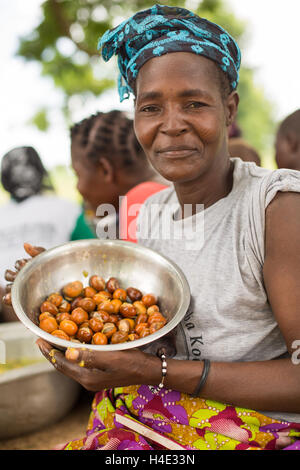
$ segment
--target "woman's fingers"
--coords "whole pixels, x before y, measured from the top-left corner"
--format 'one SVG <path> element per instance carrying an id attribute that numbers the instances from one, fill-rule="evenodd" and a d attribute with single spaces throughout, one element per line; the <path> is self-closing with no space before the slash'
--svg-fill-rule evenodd
<path id="1" fill-rule="evenodd" d="M 88 380 L 86 376 L 88 372 L 79 365 L 71 362 L 66 359 L 63 352 L 53 348 L 50 344 L 45 341 L 41 339 L 37 339 L 36 343 L 44 356 L 58 371 L 82 384 L 84 386 L 85 381 Z"/>
<path id="2" fill-rule="evenodd" d="M 12 306 L 11 297 L 11 287 L 17 276 L 19 271 L 22 269 L 29 260 L 24 258 L 16 261 L 15 266 L 16 271 L 10 270 L 11 269 L 6 269 L 4 277 L 7 282 L 11 283 L 6 286 L 6 294 L 3 296 L 2 301 L 5 305 Z M 46 249 L 42 247 L 37 247 L 32 245 L 28 243 L 24 243 L 24 248 L 27 253 L 32 257 L 36 256 Z"/>
<path id="3" fill-rule="evenodd" d="M 24 259 L 17 260 L 15 264 L 15 268 L 18 272 L 19 271 L 25 266 L 25 264 L 30 260 L 28 259 L 22 258 Z"/>
<path id="4" fill-rule="evenodd" d="M 99 363 L 97 355 L 100 353 L 90 349 L 84 348 L 67 348 L 65 355 L 67 361 L 74 363 L 76 363 L 84 367 L 91 369 L 95 368 L 105 370 L 102 363 Z"/>
<path id="5" fill-rule="evenodd" d="M 11 283 L 14 281 L 18 273 L 9 269 L 6 269 L 4 276 L 5 280 Z"/>
<path id="6" fill-rule="evenodd" d="M 11 292 L 9 292 L 5 294 L 2 299 L 3 303 L 6 305 L 12 306 L 11 296 Z"/>
<path id="7" fill-rule="evenodd" d="M 32 257 L 34 257 L 38 255 L 42 252 L 45 251 L 45 248 L 41 247 L 37 247 L 32 245 L 28 243 L 24 243 L 24 245 L 23 245 L 26 252 Z"/>

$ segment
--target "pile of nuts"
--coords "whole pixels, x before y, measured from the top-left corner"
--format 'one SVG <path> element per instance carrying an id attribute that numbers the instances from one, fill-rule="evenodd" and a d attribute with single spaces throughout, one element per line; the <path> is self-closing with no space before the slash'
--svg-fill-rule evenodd
<path id="1" fill-rule="evenodd" d="M 153 294 L 144 294 L 133 286 L 126 289 L 121 288 L 117 279 L 112 276 L 107 282 L 100 276 L 94 275 L 89 278 L 89 286 L 85 287 L 81 281 L 70 282 L 62 288 L 61 293 L 53 293 L 40 305 L 39 327 L 45 331 L 59 338 L 87 344 L 101 345 L 122 343 L 142 338 L 149 335 L 162 328 L 166 323 L 166 319 L 160 311 L 157 302 L 157 297 Z"/>

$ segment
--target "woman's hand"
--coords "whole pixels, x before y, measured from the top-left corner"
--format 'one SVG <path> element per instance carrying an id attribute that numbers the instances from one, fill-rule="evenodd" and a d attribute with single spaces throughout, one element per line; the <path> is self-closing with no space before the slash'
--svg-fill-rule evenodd
<path id="1" fill-rule="evenodd" d="M 78 382 L 86 389 L 93 392 L 99 391 L 105 388 L 111 388 L 120 386 L 137 385 L 143 384 L 152 385 L 158 384 L 161 378 L 161 362 L 158 357 L 143 353 L 138 348 L 123 351 L 109 352 L 95 351 L 87 347 L 79 348 L 68 348 L 65 353 L 54 349 L 49 343 L 39 338 L 36 343 L 45 357 L 49 360 L 54 367 L 65 375 Z"/>
<path id="2" fill-rule="evenodd" d="M 5 290 L 5 294 L 2 299 L 4 304 L 10 306 L 12 305 L 11 298 L 11 288 L 16 277 L 18 273 L 27 262 L 30 261 L 30 258 L 22 258 L 24 259 L 17 260 L 15 264 L 15 271 L 8 269 L 5 272 L 5 279 L 10 284 L 7 284 Z M 45 248 L 32 246 L 32 245 L 28 243 L 24 243 L 24 248 L 27 254 L 31 256 L 32 258 L 36 256 L 45 250 Z"/>

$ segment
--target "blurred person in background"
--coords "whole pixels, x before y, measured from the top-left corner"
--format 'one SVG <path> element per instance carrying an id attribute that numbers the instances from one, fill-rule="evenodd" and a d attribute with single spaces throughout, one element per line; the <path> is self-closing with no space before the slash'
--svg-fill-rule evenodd
<path id="1" fill-rule="evenodd" d="M 257 166 L 261 166 L 261 159 L 256 149 L 252 146 L 244 139 L 242 130 L 238 124 L 236 120 L 228 127 L 228 143 L 229 153 L 232 158 L 239 158 L 247 162 L 255 162 Z"/>
<path id="2" fill-rule="evenodd" d="M 248 142 L 243 139 L 239 137 L 235 137 L 233 138 L 229 138 L 229 153 L 232 158 L 239 158 L 247 162 L 255 162 L 257 166 L 261 166 L 261 159 L 257 151 Z"/>
<path id="3" fill-rule="evenodd" d="M 275 146 L 275 158 L 278 168 L 284 168 L 296 170 L 300 170 L 300 108 L 285 118 L 280 125 L 277 132 Z"/>
<path id="4" fill-rule="evenodd" d="M 44 167 L 40 157 L 35 149 L 29 146 L 21 146 L 11 150 L 3 156 L 1 164 L 1 182 L 4 188 L 10 195 L 10 200 L 0 207 L 1 224 L 0 229 L 0 285 L 4 285 L 5 279 L 10 281 L 14 278 L 14 273 L 9 273 L 5 277 L 5 272 L 8 266 L 13 266 L 16 259 L 23 257 L 23 244 L 29 240 L 48 248 L 56 246 L 69 241 L 81 208 L 75 203 L 56 196 L 47 171 Z M 2 321 L 17 320 L 10 308 L 2 305 L 0 311 L 2 310 Z"/>

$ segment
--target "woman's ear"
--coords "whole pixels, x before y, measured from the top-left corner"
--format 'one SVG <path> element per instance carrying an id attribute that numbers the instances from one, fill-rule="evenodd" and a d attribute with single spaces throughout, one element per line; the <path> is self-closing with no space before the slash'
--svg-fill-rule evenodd
<path id="1" fill-rule="evenodd" d="M 99 164 L 101 168 L 103 175 L 102 177 L 104 182 L 107 183 L 111 183 L 114 181 L 115 173 L 113 166 L 109 160 L 104 157 L 101 157 L 99 160 Z"/>
<path id="2" fill-rule="evenodd" d="M 232 91 L 228 96 L 226 100 L 226 126 L 229 127 L 234 121 L 236 117 L 238 108 L 239 100 L 239 96 L 237 92 L 236 91 Z"/>

